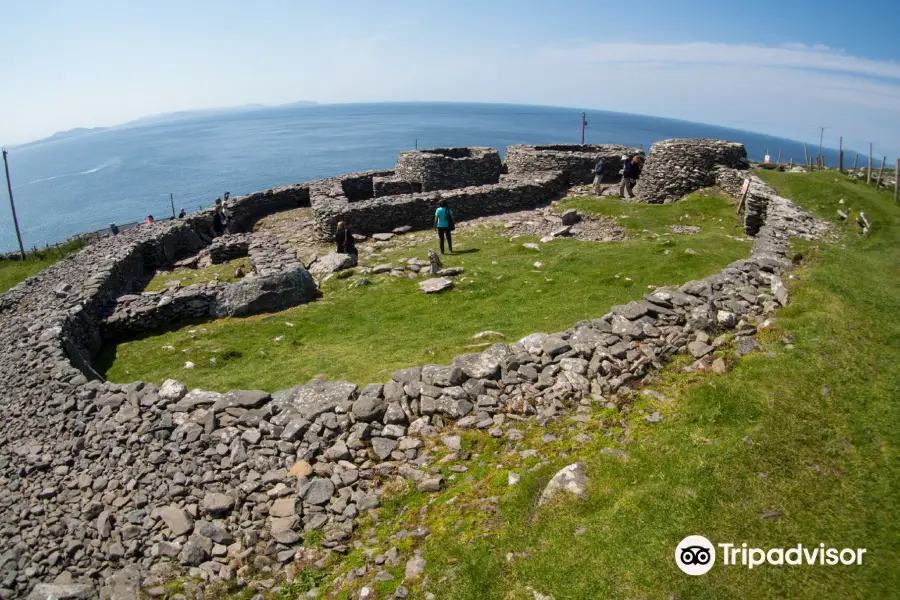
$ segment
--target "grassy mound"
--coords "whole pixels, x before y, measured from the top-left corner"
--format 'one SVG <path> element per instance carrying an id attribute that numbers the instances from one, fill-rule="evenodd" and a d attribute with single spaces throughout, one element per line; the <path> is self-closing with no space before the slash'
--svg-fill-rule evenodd
<path id="1" fill-rule="evenodd" d="M 484 227 L 454 239 L 458 254 L 445 257 L 445 266 L 465 268 L 451 291 L 429 296 L 417 291 L 418 281 L 386 274 L 366 276 L 372 285 L 352 288 L 352 280 L 333 279 L 323 284 L 324 299 L 277 314 L 194 325 L 105 348 L 96 365 L 110 380 L 122 382 L 141 380 L 158 382 L 175 377 L 189 386 L 221 391 L 235 388 L 277 390 L 304 382 L 320 372 L 330 379 L 367 383 L 387 380 L 395 369 L 430 363 L 446 363 L 457 354 L 475 351 L 484 340 L 473 340 L 471 336 L 487 329 L 503 333 L 508 343 L 535 331 L 553 332 L 566 329 L 579 320 L 601 316 L 614 305 L 639 298 L 650 287 L 680 283 L 705 276 L 748 254 L 750 246 L 736 225 L 733 202 L 721 195 L 704 191 L 678 204 L 655 206 L 626 203 L 616 199 L 578 198 L 561 203 L 560 208 L 574 206 L 584 211 L 614 216 L 629 230 L 629 241 L 597 243 L 560 239 L 541 245 L 539 250 L 524 248 L 523 243 L 538 241 L 531 237 L 504 238 L 496 228 Z M 427 249 L 437 245 L 433 235 L 418 233 L 408 247 L 390 250 L 370 259 L 370 265 L 427 257 Z M 672 225 L 699 226 L 700 232 L 690 235 L 673 233 Z M 183 370 L 184 361 L 194 362 L 195 369 Z"/>

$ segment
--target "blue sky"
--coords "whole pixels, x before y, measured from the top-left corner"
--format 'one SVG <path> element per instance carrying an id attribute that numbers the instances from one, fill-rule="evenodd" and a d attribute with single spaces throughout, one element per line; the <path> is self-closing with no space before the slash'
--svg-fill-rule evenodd
<path id="1" fill-rule="evenodd" d="M 872 1 L 861 6 L 828 0 L 757 5 L 705 1 L 641 0 L 637 2 L 455 0 L 450 2 L 334 0 L 330 2 L 201 0 L 148 2 L 4 0 L 0 3 L 0 144 L 21 143 L 72 127 L 108 126 L 160 112 L 256 103 L 273 104 L 305 99 L 327 102 L 430 100 L 536 103 L 630 112 L 700 121 L 817 142 L 819 125 L 826 127 L 826 145 L 835 146 L 841 134 L 846 144 L 861 149 L 874 141 L 876 154 L 900 154 L 900 38 L 895 32 L 898 16 L 896 2 Z"/>

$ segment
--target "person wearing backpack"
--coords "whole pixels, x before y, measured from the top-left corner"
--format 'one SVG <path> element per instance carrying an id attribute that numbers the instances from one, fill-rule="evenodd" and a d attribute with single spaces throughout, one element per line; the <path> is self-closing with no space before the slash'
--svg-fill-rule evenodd
<path id="1" fill-rule="evenodd" d="M 444 242 L 446 237 L 449 253 L 453 254 L 452 241 L 452 236 L 451 232 L 456 228 L 452 211 L 448 206 L 445 200 L 441 200 L 435 213 L 434 226 L 438 232 L 440 245 L 441 254 L 444 254 Z"/>
<path id="2" fill-rule="evenodd" d="M 602 192 L 602 184 L 604 164 L 604 160 L 600 159 L 594 168 L 593 173 L 594 177 L 593 182 L 594 193 L 599 196 Z"/>

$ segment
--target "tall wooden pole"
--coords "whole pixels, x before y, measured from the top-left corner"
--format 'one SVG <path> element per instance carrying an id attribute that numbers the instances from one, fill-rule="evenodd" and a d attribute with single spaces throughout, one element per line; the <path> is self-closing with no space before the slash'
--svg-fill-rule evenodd
<path id="1" fill-rule="evenodd" d="M 852 170 L 853 169 L 855 171 L 857 167 L 858 160 L 859 154 L 860 153 L 856 152 Z"/>
<path id="2" fill-rule="evenodd" d="M 895 178 L 895 186 L 894 195 L 895 203 L 900 201 L 900 158 L 896 159 Z"/>
<path id="3" fill-rule="evenodd" d="M 2 153 L 5 169 L 8 191 L 13 219 L 22 261 L 24 261 L 26 258 L 19 227 L 17 219 L 10 179 L 7 156 L 8 154 L 7 150 L 3 147 Z"/>
<path id="4" fill-rule="evenodd" d="M 880 188 L 886 161 L 886 157 L 883 157 L 881 168 L 880 168 L 876 184 L 876 189 Z"/>
<path id="5" fill-rule="evenodd" d="M 842 136 L 840 136 L 839 141 L 839 173 L 843 173 L 843 157 L 842 140 Z"/>
<path id="6" fill-rule="evenodd" d="M 585 130 L 587 126 L 586 113 L 582 111 L 581 116 L 581 145 L 584 145 L 585 141 Z"/>
<path id="7" fill-rule="evenodd" d="M 782 155 L 781 149 L 779 149 L 778 156 L 776 162 L 776 164 L 780 165 L 781 157 L 781 153 Z"/>
<path id="8" fill-rule="evenodd" d="M 872 143 L 870 143 L 870 146 L 868 162 L 867 183 L 871 184 L 872 172 Z"/>
<path id="9" fill-rule="evenodd" d="M 820 167 L 824 168 L 824 158 L 822 154 L 822 147 L 824 132 L 825 127 L 820 127 L 820 139 L 817 162 L 820 162 Z"/>
<path id="10" fill-rule="evenodd" d="M 173 195 L 171 192 L 170 194 L 170 201 L 173 220 L 176 216 L 175 212 Z"/>

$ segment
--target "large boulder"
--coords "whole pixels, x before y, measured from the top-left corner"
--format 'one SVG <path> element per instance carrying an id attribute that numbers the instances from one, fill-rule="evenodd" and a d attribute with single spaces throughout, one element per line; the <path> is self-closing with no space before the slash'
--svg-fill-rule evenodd
<path id="1" fill-rule="evenodd" d="M 217 318 L 274 312 L 308 302 L 319 296 L 319 290 L 309 273 L 303 267 L 298 267 L 263 277 L 246 278 L 237 283 L 225 286 L 218 292 L 214 311 Z"/>
<path id="2" fill-rule="evenodd" d="M 350 254 L 336 253 L 332 253 L 319 258 L 309 266 L 309 273 L 316 275 L 326 275 L 335 273 L 339 271 L 351 268 L 355 266 L 355 259 Z"/>
<path id="3" fill-rule="evenodd" d="M 557 472 L 544 489 L 539 500 L 539 505 L 543 505 L 560 492 L 578 496 L 583 498 L 585 495 L 585 490 L 588 480 L 583 463 L 578 462 L 567 466 Z"/>

